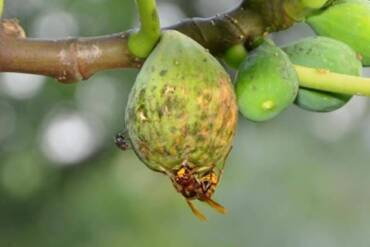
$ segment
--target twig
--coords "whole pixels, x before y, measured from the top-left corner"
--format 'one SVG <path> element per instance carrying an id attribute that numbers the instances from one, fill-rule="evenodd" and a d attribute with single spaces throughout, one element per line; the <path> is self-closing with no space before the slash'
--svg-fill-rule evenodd
<path id="1" fill-rule="evenodd" d="M 300 82 L 300 86 L 319 90 L 332 92 L 337 93 L 341 93 L 351 95 L 370 96 L 370 78 L 366 78 L 355 76 L 345 75 L 331 72 L 328 70 L 311 68 L 295 65 L 295 68 L 299 77 Z"/>
<path id="2" fill-rule="evenodd" d="M 136 0 L 139 12 L 141 26 L 139 31 L 134 33 L 130 36 L 128 46 L 130 51 L 136 56 L 142 58 L 146 58 L 150 53 L 158 41 L 160 37 L 160 23 L 156 5 L 156 0 Z"/>
<path id="3" fill-rule="evenodd" d="M 16 37 L 8 34 L 7 21 L 3 21 L 0 26 L 0 72 L 16 72 L 29 73 L 43 75 L 52 77 L 63 83 L 76 82 L 88 78 L 98 71 L 120 68 L 139 68 L 144 61 L 130 53 L 128 47 L 128 40 L 132 31 L 123 32 L 106 36 L 86 38 L 75 38 L 56 40 L 43 40 L 20 37 Z M 256 37 L 263 35 L 268 28 L 260 14 L 243 6 L 239 7 L 226 13 L 209 18 L 199 18 L 189 19 L 176 25 L 166 28 L 177 30 L 191 37 L 215 54 L 220 53 L 230 46 L 241 42 L 252 43 Z"/>

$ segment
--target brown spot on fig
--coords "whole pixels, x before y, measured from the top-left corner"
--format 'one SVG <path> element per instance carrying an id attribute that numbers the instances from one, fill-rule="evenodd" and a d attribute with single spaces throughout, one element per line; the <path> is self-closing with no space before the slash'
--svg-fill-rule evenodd
<path id="1" fill-rule="evenodd" d="M 160 76 L 165 76 L 166 75 L 168 71 L 166 70 L 161 70 L 160 72 Z"/>

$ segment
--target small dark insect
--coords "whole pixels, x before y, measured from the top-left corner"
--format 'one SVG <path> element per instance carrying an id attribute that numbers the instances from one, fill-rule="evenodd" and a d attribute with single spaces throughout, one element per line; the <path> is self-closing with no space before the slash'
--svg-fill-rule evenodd
<path id="1" fill-rule="evenodd" d="M 119 133 L 114 137 L 114 141 L 117 147 L 124 151 L 131 149 L 131 145 L 126 131 Z"/>

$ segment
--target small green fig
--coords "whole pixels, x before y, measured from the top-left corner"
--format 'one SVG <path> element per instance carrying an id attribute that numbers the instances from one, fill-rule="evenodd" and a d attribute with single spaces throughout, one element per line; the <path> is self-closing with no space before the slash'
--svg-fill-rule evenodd
<path id="1" fill-rule="evenodd" d="M 190 200 L 196 199 L 206 202 L 220 212 L 224 212 L 224 208 L 215 202 L 211 198 L 219 181 L 226 159 L 231 149 L 237 121 L 237 109 L 236 100 L 229 75 L 214 57 L 207 50 L 190 38 L 176 31 L 164 31 L 159 43 L 147 59 L 138 75 L 130 95 L 125 116 L 127 132 L 133 148 L 141 160 L 150 168 L 169 176 L 176 190 L 182 194 L 195 214 L 201 219 L 206 218 L 191 204 Z"/>
<path id="2" fill-rule="evenodd" d="M 243 116 L 253 121 L 265 121 L 273 118 L 283 111 L 287 107 L 292 104 L 297 94 L 298 88 L 298 77 L 295 70 L 288 57 L 282 50 L 270 41 L 266 41 L 257 48 L 251 52 L 244 62 L 240 65 L 238 74 L 236 78 L 236 92 L 239 109 Z"/>
<path id="3" fill-rule="evenodd" d="M 298 41 L 283 48 L 290 58 L 292 63 L 313 68 L 329 70 L 336 73 L 352 75 L 357 76 L 361 75 L 362 67 L 361 63 L 353 49 L 344 43 L 330 38 L 323 37 L 317 36 L 319 37 L 311 37 Z M 346 95 L 319 91 L 310 89 L 300 88 L 295 104 L 304 109 L 319 112 L 327 112 L 335 110 L 341 107 L 349 101 L 351 97 L 350 95 Z"/>
<path id="4" fill-rule="evenodd" d="M 235 69 L 237 69 L 244 60 L 248 54 L 246 49 L 244 46 L 244 44 L 237 44 L 227 49 L 223 56 L 223 59 L 226 63 L 228 65 L 232 68 Z"/>
<path id="5" fill-rule="evenodd" d="M 362 63 L 365 65 L 370 65 L 370 21 L 370 2 L 366 0 L 348 0 L 344 1 L 338 1 L 319 14 L 311 16 L 305 21 L 312 27 L 317 34 L 333 38 L 346 43 L 354 49 L 363 59 Z"/>

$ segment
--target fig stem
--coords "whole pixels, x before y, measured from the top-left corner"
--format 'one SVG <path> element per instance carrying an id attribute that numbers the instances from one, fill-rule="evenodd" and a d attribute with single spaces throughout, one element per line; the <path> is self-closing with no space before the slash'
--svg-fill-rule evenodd
<path id="1" fill-rule="evenodd" d="M 141 25 L 140 30 L 136 32 L 131 35 L 128 41 L 128 47 L 130 51 L 136 56 L 140 58 L 146 58 L 150 53 L 158 41 L 160 37 L 160 22 L 157 10 L 156 0 L 136 0 L 137 5 L 139 13 Z"/>
<path id="2" fill-rule="evenodd" d="M 314 89 L 336 93 L 348 94 L 349 95 L 370 96 L 370 78 L 366 78 L 357 76 L 353 76 L 335 73 L 328 70 L 324 69 L 311 68 L 297 65 L 294 65 L 298 75 L 301 87 L 309 88 Z"/>

